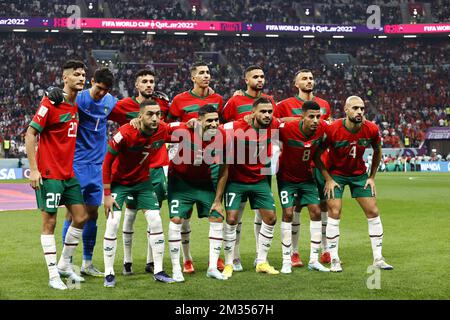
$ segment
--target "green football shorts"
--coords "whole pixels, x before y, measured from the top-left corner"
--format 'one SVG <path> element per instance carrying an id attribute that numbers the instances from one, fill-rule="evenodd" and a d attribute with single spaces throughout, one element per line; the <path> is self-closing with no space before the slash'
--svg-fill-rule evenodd
<path id="1" fill-rule="evenodd" d="M 341 189 L 335 187 L 335 199 L 342 199 L 343 194 L 345 186 L 347 185 L 350 187 L 352 198 L 367 197 L 372 197 L 372 195 L 370 187 L 366 187 L 368 188 L 364 190 L 364 186 L 368 178 L 367 172 L 363 174 L 358 176 L 348 177 L 335 175 L 331 175 L 334 181 L 340 185 Z"/>
<path id="2" fill-rule="evenodd" d="M 264 179 L 256 183 L 248 183 L 250 184 L 235 182 L 228 182 L 225 191 L 225 207 L 227 211 L 235 210 L 239 210 L 240 204 L 245 199 L 249 199 L 250 203 L 251 209 L 264 209 L 268 210 L 275 211 L 275 204 L 272 192 L 267 179 Z"/>
<path id="3" fill-rule="evenodd" d="M 319 195 L 316 184 L 313 181 L 296 183 L 280 180 L 282 179 L 277 179 L 278 191 L 279 196 L 282 208 L 288 208 L 293 207 L 295 203 L 295 199 L 298 198 L 301 206 L 312 204 L 319 204 L 320 200 Z"/>
<path id="4" fill-rule="evenodd" d="M 210 210 L 215 198 L 215 189 L 213 185 L 213 182 L 204 184 L 189 182 L 173 175 L 169 175 L 168 192 L 168 201 L 170 218 L 177 217 L 187 219 L 189 214 L 195 203 L 197 208 L 198 218 L 213 217 L 217 218 L 222 217 L 217 211 L 210 213 Z"/>
<path id="5" fill-rule="evenodd" d="M 75 177 L 67 180 L 63 180 L 47 179 L 43 178 L 43 183 L 38 190 L 35 191 L 36 195 L 37 203 L 38 208 L 48 213 L 56 213 L 59 206 L 60 205 L 84 204 L 84 202 L 79 182 Z"/>
<path id="6" fill-rule="evenodd" d="M 132 198 L 136 204 L 135 207 L 138 210 L 142 209 L 149 210 L 159 210 L 159 204 L 150 179 L 149 180 L 133 185 L 124 185 L 114 182 L 111 185 L 111 196 L 115 199 L 121 210 L 125 200 Z"/>
<path id="7" fill-rule="evenodd" d="M 167 180 L 164 171 L 163 166 L 158 168 L 152 168 L 150 172 L 150 177 L 152 184 L 153 190 L 156 194 L 159 203 L 162 203 L 167 197 Z M 125 202 L 128 208 L 136 208 L 136 202 L 132 196 L 128 196 Z"/>

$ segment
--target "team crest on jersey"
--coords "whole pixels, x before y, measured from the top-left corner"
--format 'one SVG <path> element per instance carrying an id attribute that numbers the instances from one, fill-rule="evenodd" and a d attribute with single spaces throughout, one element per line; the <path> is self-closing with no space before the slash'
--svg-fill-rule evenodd
<path id="1" fill-rule="evenodd" d="M 122 134 L 120 133 L 122 132 L 117 132 L 114 136 L 113 138 L 114 140 L 117 144 L 120 143 L 120 142 L 123 138 Z"/>
<path id="2" fill-rule="evenodd" d="M 38 115 L 42 117 L 44 117 L 48 111 L 48 108 L 44 106 L 41 105 L 38 111 Z"/>

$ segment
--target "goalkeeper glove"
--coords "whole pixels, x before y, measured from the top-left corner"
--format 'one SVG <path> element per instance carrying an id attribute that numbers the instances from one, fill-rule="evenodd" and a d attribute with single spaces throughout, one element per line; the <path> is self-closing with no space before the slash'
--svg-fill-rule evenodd
<path id="1" fill-rule="evenodd" d="M 64 101 L 64 91 L 61 89 L 57 87 L 49 86 L 45 92 L 45 94 L 48 98 L 52 104 L 56 106 L 60 104 Z"/>
<path id="2" fill-rule="evenodd" d="M 152 93 L 152 97 L 155 98 L 161 99 L 166 101 L 169 102 L 169 97 L 164 93 L 160 91 L 155 91 Z"/>

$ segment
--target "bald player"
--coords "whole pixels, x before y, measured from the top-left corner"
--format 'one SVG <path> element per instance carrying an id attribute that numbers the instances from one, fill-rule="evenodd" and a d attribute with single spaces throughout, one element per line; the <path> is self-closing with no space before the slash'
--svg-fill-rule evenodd
<path id="1" fill-rule="evenodd" d="M 381 141 L 379 129 L 376 124 L 364 118 L 365 106 L 363 100 L 357 96 L 349 96 L 346 101 L 344 108 L 347 117 L 335 121 L 325 130 L 326 136 L 325 144 L 321 148 L 314 158 L 317 167 L 322 173 L 326 181 L 324 192 L 327 198 L 328 212 L 328 222 L 326 233 L 331 259 L 331 272 L 343 272 L 338 254 L 340 216 L 342 209 L 342 197 L 346 184 L 350 187 L 352 197 L 356 199 L 368 219 L 368 228 L 371 241 L 374 261 L 372 266 L 385 270 L 393 270 L 392 266 L 386 263 L 382 255 L 382 249 L 383 229 L 376 200 L 375 175 L 381 159 Z M 363 157 L 365 149 L 371 145 L 373 149 L 372 167 L 368 176 Z M 326 170 L 319 154 L 329 147 L 329 166 Z"/>

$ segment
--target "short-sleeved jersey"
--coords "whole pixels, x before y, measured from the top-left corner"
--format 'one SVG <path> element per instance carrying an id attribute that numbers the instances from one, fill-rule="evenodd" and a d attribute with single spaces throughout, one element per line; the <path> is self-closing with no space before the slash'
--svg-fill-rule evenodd
<path id="1" fill-rule="evenodd" d="M 78 164 L 101 164 L 105 156 L 107 144 L 107 119 L 114 107 L 118 99 L 108 93 L 100 101 L 94 101 L 90 94 L 89 88 L 78 93 L 76 100 L 79 112 L 79 126 L 75 152 L 74 162 Z"/>
<path id="2" fill-rule="evenodd" d="M 109 116 L 109 120 L 116 122 L 120 125 L 124 125 L 134 118 L 138 117 L 140 109 L 139 104 L 135 97 L 128 97 L 118 101 L 115 107 Z M 151 159 L 150 164 L 150 168 L 158 168 L 169 164 L 169 160 L 166 146 L 164 145 L 154 153 L 150 155 Z M 167 114 L 168 106 L 168 102 L 162 99 L 154 98 L 154 99 L 159 105 L 164 116 Z"/>
<path id="3" fill-rule="evenodd" d="M 76 104 L 72 105 L 65 101 L 55 107 L 46 96 L 42 100 L 38 109 L 30 124 L 30 126 L 37 130 L 40 134 L 36 158 L 39 172 L 43 178 L 59 180 L 67 180 L 74 177 L 73 164 L 78 126 L 78 107 Z"/>
<path id="4" fill-rule="evenodd" d="M 139 113 L 139 103 L 135 97 L 128 97 L 118 101 L 115 108 L 112 111 L 108 118 L 110 120 L 116 122 L 121 126 L 129 122 L 134 118 L 138 117 Z M 162 119 L 165 121 L 167 115 L 168 109 L 168 102 L 162 99 L 156 98 L 151 98 L 157 102 L 161 109 L 163 115 Z"/>
<path id="5" fill-rule="evenodd" d="M 190 90 L 179 94 L 175 96 L 169 108 L 168 121 L 177 119 L 182 122 L 186 122 L 193 118 L 198 118 L 198 112 L 199 108 L 207 104 L 214 105 L 219 113 L 223 110 L 223 98 L 218 94 L 214 93 L 205 97 L 201 97 L 196 95 Z"/>
<path id="6" fill-rule="evenodd" d="M 276 132 L 274 129 L 278 129 L 281 123 L 277 118 L 273 118 L 272 122 L 267 129 L 255 129 L 254 126 L 249 124 L 243 119 L 223 124 L 227 135 L 227 157 L 226 161 L 229 166 L 228 180 L 233 182 L 246 183 L 255 183 L 264 179 L 268 176 L 263 173 L 263 169 L 267 169 L 270 173 L 270 161 L 272 154 L 272 141 Z"/>
<path id="7" fill-rule="evenodd" d="M 169 123 L 169 131 L 172 141 L 180 144 L 176 155 L 170 162 L 168 175 L 174 175 L 184 180 L 195 183 L 212 182 L 212 177 L 211 166 L 223 162 L 226 141 L 225 132 L 220 126 L 216 135 L 207 141 L 202 141 L 201 135 L 193 130 L 188 128 L 184 123 L 178 122 Z"/>
<path id="8" fill-rule="evenodd" d="M 278 103 L 276 108 L 274 112 L 274 116 L 278 118 L 291 117 L 302 117 L 302 107 L 305 100 L 301 99 L 298 95 L 294 95 L 296 96 L 285 99 Z M 331 109 L 329 103 L 325 100 L 318 97 L 314 96 L 312 100 L 319 104 L 320 108 L 321 115 L 321 119 L 328 122 L 331 117 Z"/>
<path id="9" fill-rule="evenodd" d="M 326 145 L 329 149 L 329 156 L 328 171 L 332 174 L 343 176 L 355 176 L 360 175 L 366 172 L 366 167 L 363 159 L 363 155 L 366 148 L 372 145 L 380 145 L 381 139 L 379 129 L 376 124 L 368 120 L 364 120 L 359 130 L 355 132 L 351 132 L 346 126 L 346 119 L 338 119 L 326 128 Z"/>
<path id="10" fill-rule="evenodd" d="M 257 99 L 262 97 L 269 99 L 272 103 L 275 111 L 276 109 L 276 104 L 272 97 L 266 94 L 262 93 L 256 97 L 252 97 L 245 92 L 242 96 L 234 96 L 230 98 L 227 102 L 224 107 L 221 115 L 225 122 L 229 122 L 238 120 L 242 119 L 246 115 L 250 114 L 252 110 L 253 106 L 253 102 Z"/>
<path id="11" fill-rule="evenodd" d="M 112 181 L 127 185 L 135 184 L 149 180 L 149 171 L 150 159 L 149 155 L 153 152 L 162 147 L 168 138 L 168 128 L 166 124 L 160 123 L 157 131 L 150 136 L 146 136 L 141 130 L 133 128 L 130 124 L 126 124 L 120 127 L 109 142 L 108 151 L 112 154 L 117 156 L 113 162 L 111 171 L 112 177 Z"/>
<path id="12" fill-rule="evenodd" d="M 282 151 L 279 161 L 279 169 L 277 175 L 278 178 L 285 181 L 296 183 L 309 181 L 313 181 L 312 172 L 312 167 L 314 155 L 317 150 L 323 142 L 325 138 L 325 132 L 327 124 L 322 120 L 315 132 L 309 136 L 303 131 L 303 121 L 299 119 L 288 123 L 282 123 L 280 126 L 280 140 L 283 144 Z"/>

